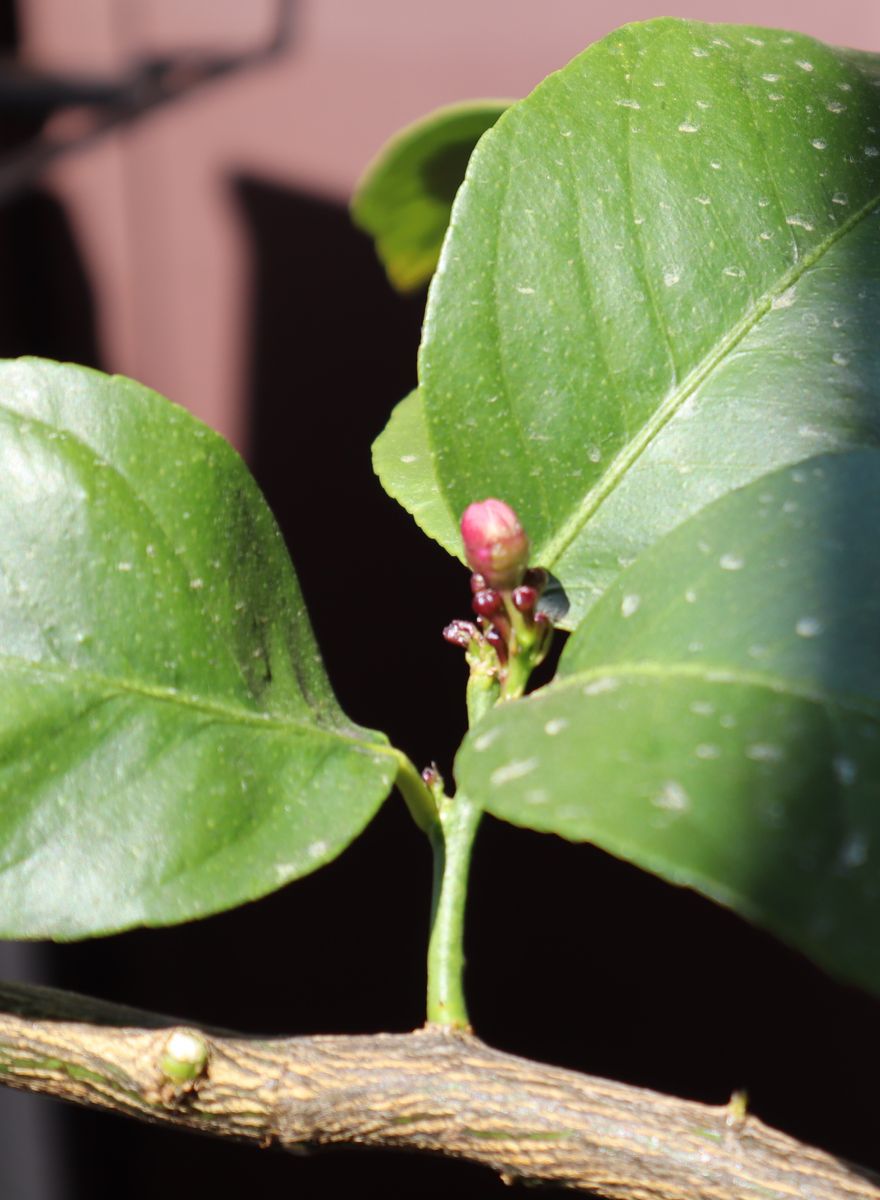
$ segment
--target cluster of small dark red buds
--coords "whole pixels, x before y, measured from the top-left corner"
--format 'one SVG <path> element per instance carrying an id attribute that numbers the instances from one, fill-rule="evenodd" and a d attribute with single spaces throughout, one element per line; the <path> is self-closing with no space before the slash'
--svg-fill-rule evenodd
<path id="1" fill-rule="evenodd" d="M 461 529 L 466 559 L 474 572 L 471 577 L 472 607 L 477 622 L 454 620 L 444 631 L 445 640 L 465 648 L 471 670 L 493 675 L 501 685 L 502 695 L 521 695 L 530 672 L 545 657 L 552 635 L 552 626 L 547 616 L 537 608 L 548 577 L 546 571 L 528 567 L 529 541 L 513 509 L 501 500 L 487 499 L 470 505 L 462 516 Z"/>

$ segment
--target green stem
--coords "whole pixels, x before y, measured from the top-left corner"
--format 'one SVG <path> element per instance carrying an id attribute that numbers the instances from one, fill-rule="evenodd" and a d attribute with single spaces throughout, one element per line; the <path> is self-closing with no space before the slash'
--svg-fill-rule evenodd
<path id="1" fill-rule="evenodd" d="M 461 792 L 441 806 L 440 826 L 431 838 L 434 857 L 434 882 L 428 967 L 427 1019 L 430 1024 L 462 1029 L 470 1028 L 463 988 L 464 954 L 463 946 L 464 920 L 468 874 L 474 839 L 483 811 Z"/>
<path id="2" fill-rule="evenodd" d="M 467 683 L 466 698 L 469 728 L 473 728 L 484 715 L 497 703 L 500 693 L 500 687 L 495 676 L 472 670 Z"/>
<path id="3" fill-rule="evenodd" d="M 440 818 L 434 796 L 415 767 L 406 755 L 399 751 L 394 751 L 398 766 L 395 784 L 402 796 L 414 821 L 432 840 L 440 834 Z"/>

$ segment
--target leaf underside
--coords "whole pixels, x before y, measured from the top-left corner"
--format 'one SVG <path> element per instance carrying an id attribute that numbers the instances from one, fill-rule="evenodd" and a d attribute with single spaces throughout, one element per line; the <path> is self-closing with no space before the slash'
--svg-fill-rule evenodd
<path id="1" fill-rule="evenodd" d="M 253 480 L 232 448 L 182 410 L 128 380 L 36 360 L 0 364 L 0 799 L 0 936 L 68 938 L 189 919 L 260 896 L 334 858 L 360 832 L 389 790 L 396 770 L 383 738 L 349 724 L 329 689 L 281 536 Z"/>
<path id="2" fill-rule="evenodd" d="M 472 152 L 481 135 L 492 126 L 510 102 L 489 100 L 446 106 L 401 131 L 380 153 L 360 181 L 350 204 L 353 221 L 374 238 L 377 252 L 393 285 L 403 292 L 415 290 L 428 282 L 435 269 L 449 221 L 452 204 Z"/>

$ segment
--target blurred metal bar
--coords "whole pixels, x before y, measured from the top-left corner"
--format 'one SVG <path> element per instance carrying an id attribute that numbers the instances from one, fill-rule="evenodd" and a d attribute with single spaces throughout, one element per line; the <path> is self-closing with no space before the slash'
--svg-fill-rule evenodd
<path id="1" fill-rule="evenodd" d="M 0 112 L 44 116 L 63 109 L 83 110 L 82 127 L 66 138 L 38 137 L 0 159 L 0 203 L 7 202 L 36 179 L 48 165 L 63 155 L 85 148 L 109 132 L 143 116 L 161 106 L 178 100 L 196 89 L 235 73 L 262 65 L 284 52 L 292 41 L 296 0 L 279 0 L 272 33 L 266 43 L 231 56 L 189 51 L 175 56 L 151 58 L 137 64 L 129 74 L 117 80 L 40 75 L 13 64 L 0 65 Z"/>

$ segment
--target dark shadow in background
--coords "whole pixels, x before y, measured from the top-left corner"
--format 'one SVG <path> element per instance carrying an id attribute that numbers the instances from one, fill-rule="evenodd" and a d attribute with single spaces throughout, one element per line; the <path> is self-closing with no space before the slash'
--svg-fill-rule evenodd
<path id="1" fill-rule="evenodd" d="M 744 1084 L 759 1115 L 809 1140 L 879 1167 L 871 1068 L 864 1049 L 876 1045 L 877 1003 L 832 983 L 798 957 L 717 907 L 592 850 L 486 821 L 476 856 L 469 934 L 471 1015 L 485 1040 L 519 1053 L 718 1103 Z M 345 211 L 252 179 L 236 187 L 253 250 L 252 322 L 253 467 L 288 539 L 336 692 L 352 717 L 384 730 L 419 763 L 435 756 L 446 767 L 463 728 L 463 664 L 438 633 L 449 617 L 467 613 L 467 577 L 382 491 L 370 472 L 369 446 L 396 401 L 412 387 L 422 301 L 397 299 L 389 289 L 366 241 L 351 229 Z M 361 839 L 332 866 L 264 901 L 196 924 L 55 948 L 56 984 L 245 1031 L 304 1033 L 409 1029 L 423 1019 L 423 965 L 430 871 L 427 849 L 395 797 Z M 302 1160 L 72 1110 L 68 1124 L 75 1157 L 66 1200 L 190 1199 L 195 1189 L 272 1200 L 291 1191 L 301 1200 L 334 1194 L 386 1199 L 531 1196 L 467 1165 L 389 1155 L 341 1154 Z M 86 328 L 69 326 L 71 356 L 83 360 L 95 351 Z M 16 309 L 15 280 L 0 275 L 3 312 Z M 49 353 L 46 326 L 20 330 Z"/>

